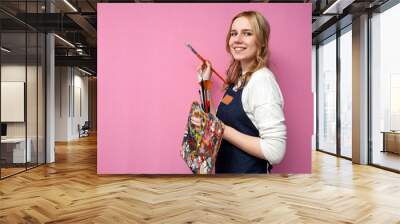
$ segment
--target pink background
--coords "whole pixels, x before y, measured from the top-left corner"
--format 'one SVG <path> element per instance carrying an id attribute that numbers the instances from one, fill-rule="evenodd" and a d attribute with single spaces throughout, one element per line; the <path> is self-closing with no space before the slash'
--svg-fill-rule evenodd
<path id="1" fill-rule="evenodd" d="M 217 71 L 223 76 L 229 63 L 229 56 L 225 49 L 225 39 L 231 19 L 241 11 L 254 10 L 261 12 L 267 19 L 271 26 L 270 48 L 271 52 L 271 69 L 274 73 L 281 88 L 285 102 L 284 109 L 287 127 L 287 151 L 283 162 L 273 168 L 274 173 L 311 173 L 311 139 L 313 128 L 313 99 L 311 88 L 311 4 L 268 4 L 264 3 L 194 4 L 103 4 L 99 3 L 98 8 L 98 139 L 97 170 L 99 174 L 180 174 L 191 173 L 180 156 L 179 152 L 191 102 L 199 98 L 195 69 L 200 62 L 184 44 L 189 43 L 202 55 L 210 60 Z M 222 82 L 214 76 L 214 102 L 218 103 L 223 93 L 221 89 Z"/>

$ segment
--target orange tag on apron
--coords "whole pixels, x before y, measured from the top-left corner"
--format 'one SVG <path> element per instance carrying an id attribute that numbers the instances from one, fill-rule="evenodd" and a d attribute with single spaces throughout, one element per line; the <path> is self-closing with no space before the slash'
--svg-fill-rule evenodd
<path id="1" fill-rule="evenodd" d="M 222 99 L 222 103 L 225 103 L 223 104 L 228 105 L 232 102 L 233 98 L 233 97 L 227 94 L 226 94 L 224 98 Z"/>

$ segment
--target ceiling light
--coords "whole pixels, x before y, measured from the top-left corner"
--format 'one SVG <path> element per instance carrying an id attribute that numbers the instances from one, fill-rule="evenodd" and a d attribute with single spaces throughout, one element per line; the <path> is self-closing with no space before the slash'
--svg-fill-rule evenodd
<path id="1" fill-rule="evenodd" d="M 75 48 L 75 45 L 74 45 L 65 39 L 60 36 L 56 34 L 54 34 L 54 36 L 61 40 L 68 45 L 74 48 Z"/>
<path id="2" fill-rule="evenodd" d="M 7 53 L 10 53 L 12 51 L 6 48 L 2 47 L 1 46 L 1 51 L 3 51 Z"/>
<path id="3" fill-rule="evenodd" d="M 87 71 L 82 69 L 78 67 L 78 71 L 79 70 L 84 73 L 89 75 L 92 76 L 92 74 Z"/>
<path id="4" fill-rule="evenodd" d="M 324 11 L 322 14 L 342 14 L 344 9 L 354 2 L 356 0 L 337 0 L 325 10 Z"/>
<path id="5" fill-rule="evenodd" d="M 64 0 L 64 1 L 73 11 L 78 12 L 78 11 L 72 4 L 67 1 L 69 0 Z"/>

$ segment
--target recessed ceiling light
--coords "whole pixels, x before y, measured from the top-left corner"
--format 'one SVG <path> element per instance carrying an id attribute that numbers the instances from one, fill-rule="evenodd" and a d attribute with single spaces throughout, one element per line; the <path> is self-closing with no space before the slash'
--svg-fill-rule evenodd
<path id="1" fill-rule="evenodd" d="M 12 51 L 4 47 L 1 47 L 1 51 L 3 51 L 7 53 L 10 53 Z"/>
<path id="2" fill-rule="evenodd" d="M 74 45 L 65 39 L 60 36 L 56 34 L 53 35 L 68 45 L 74 48 L 75 48 L 75 45 Z"/>
<path id="3" fill-rule="evenodd" d="M 356 0 L 337 0 L 327 8 L 322 14 L 342 14 L 344 9 L 354 2 Z"/>
<path id="4" fill-rule="evenodd" d="M 90 73 L 89 72 L 78 67 L 78 71 L 79 70 L 84 73 L 90 75 L 90 76 L 94 75 Z"/>
<path id="5" fill-rule="evenodd" d="M 67 1 L 69 0 L 64 0 L 64 1 L 73 11 L 78 12 L 78 10 L 69 2 Z"/>

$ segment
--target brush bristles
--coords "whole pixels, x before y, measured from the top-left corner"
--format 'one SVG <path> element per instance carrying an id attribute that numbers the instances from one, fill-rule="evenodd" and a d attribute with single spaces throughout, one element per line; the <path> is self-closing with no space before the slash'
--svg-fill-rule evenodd
<path id="1" fill-rule="evenodd" d="M 186 44 L 186 45 L 193 53 L 197 54 L 197 53 L 190 44 Z"/>

